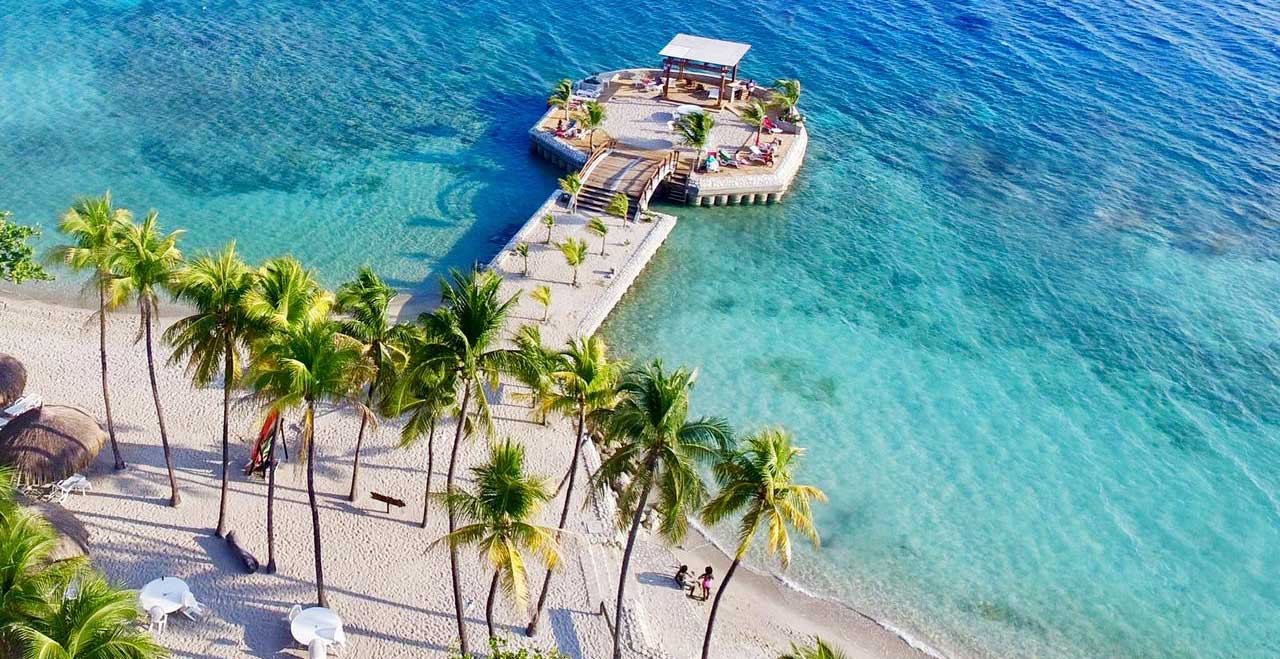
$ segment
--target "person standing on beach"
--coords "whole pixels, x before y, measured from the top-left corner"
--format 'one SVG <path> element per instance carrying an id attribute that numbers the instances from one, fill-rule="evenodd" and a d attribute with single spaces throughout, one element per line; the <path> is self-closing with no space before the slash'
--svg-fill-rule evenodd
<path id="1" fill-rule="evenodd" d="M 714 581 L 713 570 L 712 566 L 707 566 L 700 577 L 698 582 L 702 589 L 701 601 L 706 601 L 709 597 L 711 587 Z"/>

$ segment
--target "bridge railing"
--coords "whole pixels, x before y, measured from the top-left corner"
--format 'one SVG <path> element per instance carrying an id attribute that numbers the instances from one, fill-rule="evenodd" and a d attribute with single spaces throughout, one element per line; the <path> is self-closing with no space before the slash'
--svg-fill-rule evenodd
<path id="1" fill-rule="evenodd" d="M 615 139 L 609 138 L 603 144 L 595 149 L 588 158 L 579 172 L 579 177 L 582 183 L 585 185 L 591 172 L 594 168 L 601 161 L 611 152 L 615 143 Z"/>
<path id="2" fill-rule="evenodd" d="M 660 163 L 646 182 L 638 199 L 639 211 L 647 211 L 651 198 L 661 183 L 675 171 L 679 163 L 679 152 L 673 149 Z"/>

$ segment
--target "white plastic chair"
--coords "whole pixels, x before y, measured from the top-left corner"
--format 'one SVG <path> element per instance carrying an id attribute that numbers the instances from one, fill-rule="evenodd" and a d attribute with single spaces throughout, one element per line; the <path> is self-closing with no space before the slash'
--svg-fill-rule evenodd
<path id="1" fill-rule="evenodd" d="M 325 659 L 328 655 L 328 649 L 329 643 L 322 639 L 316 638 L 308 646 L 308 659 Z"/>
<path id="2" fill-rule="evenodd" d="M 295 603 L 291 608 L 288 614 L 288 619 L 291 623 L 303 610 L 301 606 Z"/>
<path id="3" fill-rule="evenodd" d="M 167 615 L 158 607 L 152 607 L 148 612 L 150 621 L 148 631 L 158 635 L 164 632 L 167 624 Z"/>
<path id="4" fill-rule="evenodd" d="M 207 615 L 208 609 L 204 605 L 197 601 L 193 594 L 188 591 L 183 595 L 183 606 L 179 611 L 190 619 L 197 621 L 201 620 Z"/>

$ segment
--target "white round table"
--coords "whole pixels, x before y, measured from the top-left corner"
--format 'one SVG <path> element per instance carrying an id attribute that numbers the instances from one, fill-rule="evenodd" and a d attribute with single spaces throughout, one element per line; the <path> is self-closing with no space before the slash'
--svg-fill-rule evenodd
<path id="1" fill-rule="evenodd" d="M 184 605 L 184 598 L 190 592 L 186 583 L 182 580 L 175 577 L 166 577 L 148 582 L 139 592 L 139 602 L 143 610 L 150 612 L 154 608 L 158 608 L 165 614 L 173 613 L 181 609 Z"/>
<path id="2" fill-rule="evenodd" d="M 319 607 L 311 607 L 303 610 L 294 617 L 290 624 L 292 637 L 301 645 L 308 646 L 316 639 L 340 645 L 345 645 L 345 637 L 342 627 L 342 620 L 337 614 L 327 608 Z"/>
<path id="3" fill-rule="evenodd" d="M 677 116 L 681 116 L 693 114 L 700 114 L 704 111 L 699 105 L 684 104 L 676 107 L 673 113 Z"/>

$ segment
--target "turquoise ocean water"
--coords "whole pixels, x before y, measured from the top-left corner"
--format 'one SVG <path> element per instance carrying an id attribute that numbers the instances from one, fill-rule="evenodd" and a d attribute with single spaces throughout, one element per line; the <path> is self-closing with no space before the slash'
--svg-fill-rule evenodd
<path id="1" fill-rule="evenodd" d="M 546 194 L 558 172 L 529 156 L 526 134 L 555 78 L 656 61 L 654 54 L 677 29 L 751 42 L 747 76 L 802 78 L 814 142 L 796 190 L 780 207 L 678 209 L 682 223 L 604 330 L 616 349 L 699 366 L 698 410 L 728 415 L 741 428 L 784 422 L 812 449 L 805 475 L 833 495 L 820 514 L 825 549 L 804 554 L 787 576 L 808 589 L 845 599 L 953 656 L 1023 657 L 1280 657 L 1280 34 L 1280 8 L 1269 2 L 962 2 L 804 3 L 750 0 L 674 6 L 649 0 L 586 3 L 300 2 L 0 2 L 0 206 L 47 228 L 75 195 L 112 188 L 120 202 L 189 229 L 189 250 L 236 239 L 251 258 L 293 250 L 335 284 L 361 263 L 372 262 L 398 286 L 413 290 L 446 268 L 488 258 Z"/>

